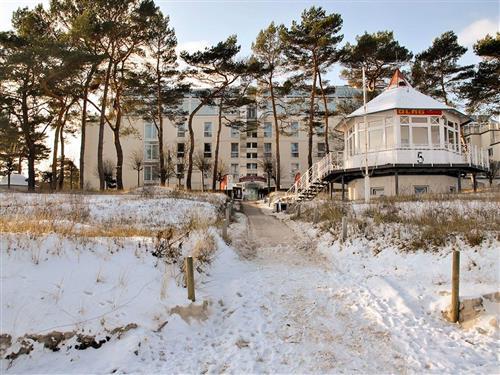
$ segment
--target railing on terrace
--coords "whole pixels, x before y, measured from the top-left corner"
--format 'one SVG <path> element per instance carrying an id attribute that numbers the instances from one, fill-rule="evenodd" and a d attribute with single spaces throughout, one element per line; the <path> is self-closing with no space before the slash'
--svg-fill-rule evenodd
<path id="1" fill-rule="evenodd" d="M 286 193 L 283 198 L 286 200 L 295 200 L 303 194 L 311 193 L 312 189 L 320 189 L 321 184 L 328 175 L 333 172 L 344 169 L 346 162 L 349 157 L 342 152 L 330 152 L 323 158 L 314 164 L 303 174 L 299 178 Z M 473 145 L 467 148 L 469 149 L 462 148 L 462 152 L 460 155 L 462 159 L 462 163 L 473 167 L 477 167 L 485 170 L 489 170 L 489 159 L 487 150 Z M 447 147 L 443 148 L 439 147 L 440 150 L 447 150 Z M 452 150 L 456 152 L 455 145 Z"/>
<path id="2" fill-rule="evenodd" d="M 463 128 L 463 134 L 466 136 L 472 134 L 480 134 L 491 130 L 500 130 L 500 123 L 488 122 L 486 123 L 476 123 L 465 125 Z"/>

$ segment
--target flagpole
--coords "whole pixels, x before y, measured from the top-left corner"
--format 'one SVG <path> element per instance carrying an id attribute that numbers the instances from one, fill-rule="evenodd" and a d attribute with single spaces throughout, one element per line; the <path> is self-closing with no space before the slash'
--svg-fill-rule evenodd
<path id="1" fill-rule="evenodd" d="M 363 92 L 364 124 L 365 128 L 365 162 L 364 191 L 364 195 L 365 203 L 369 203 L 370 199 L 370 183 L 369 179 L 368 160 L 368 127 L 367 118 L 366 83 L 365 68 L 363 65 L 362 70 Z"/>

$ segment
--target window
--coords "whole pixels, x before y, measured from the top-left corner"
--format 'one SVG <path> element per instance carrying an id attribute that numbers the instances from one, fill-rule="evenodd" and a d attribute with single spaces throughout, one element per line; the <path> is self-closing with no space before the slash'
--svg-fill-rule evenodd
<path id="1" fill-rule="evenodd" d="M 247 138 L 256 138 L 258 137 L 258 133 L 256 128 L 251 128 L 253 129 L 248 129 L 247 132 Z"/>
<path id="2" fill-rule="evenodd" d="M 178 176 L 182 178 L 182 177 L 184 173 L 184 164 L 177 164 L 176 167 L 176 172 Z"/>
<path id="3" fill-rule="evenodd" d="M 246 166 L 247 170 L 257 170 L 257 163 L 247 163 Z"/>
<path id="4" fill-rule="evenodd" d="M 320 157 L 324 157 L 325 155 L 325 149 L 326 151 L 325 143 L 318 143 L 317 146 L 317 156 Z"/>
<path id="5" fill-rule="evenodd" d="M 231 128 L 230 130 L 230 134 L 231 138 L 239 138 L 239 133 L 240 135 L 239 129 L 235 128 Z"/>
<path id="6" fill-rule="evenodd" d="M 412 132 L 413 144 L 417 145 L 426 146 L 428 145 L 428 128 L 426 127 L 412 127 Z"/>
<path id="7" fill-rule="evenodd" d="M 212 137 L 212 123 L 210 122 L 205 122 L 204 125 L 204 137 Z"/>
<path id="8" fill-rule="evenodd" d="M 299 173 L 300 169 L 300 167 L 299 163 L 291 163 L 290 174 L 292 179 L 294 179 L 297 173 Z"/>
<path id="9" fill-rule="evenodd" d="M 186 128 L 185 124 L 179 124 L 177 128 L 177 137 L 183 138 L 184 136 L 185 138 Z"/>
<path id="10" fill-rule="evenodd" d="M 493 148 L 491 147 L 489 148 L 488 149 L 488 157 L 491 158 L 493 157 Z"/>
<path id="11" fill-rule="evenodd" d="M 384 194 L 384 188 L 382 187 L 375 187 L 371 188 L 371 195 L 374 196 L 383 196 Z"/>
<path id="12" fill-rule="evenodd" d="M 409 137 L 409 126 L 401 126 L 401 145 L 404 146 L 409 146 L 410 142 Z"/>
<path id="13" fill-rule="evenodd" d="M 383 128 L 379 128 L 381 129 L 377 129 L 369 130 L 369 149 L 372 150 L 378 150 L 382 148 L 383 144 Z"/>
<path id="14" fill-rule="evenodd" d="M 264 156 L 265 158 L 269 158 L 272 157 L 272 144 L 270 143 L 264 143 Z"/>
<path id="15" fill-rule="evenodd" d="M 440 145 L 440 139 L 439 126 L 431 126 L 431 140 L 432 144 L 435 147 Z"/>
<path id="16" fill-rule="evenodd" d="M 235 163 L 234 163 L 230 165 L 230 172 L 233 177 L 233 179 L 237 180 L 239 177 L 239 164 Z"/>
<path id="17" fill-rule="evenodd" d="M 428 193 L 428 186 L 414 186 L 414 193 L 418 195 L 419 194 L 424 194 Z"/>
<path id="18" fill-rule="evenodd" d="M 297 122 L 292 122 L 290 126 L 291 130 L 291 134 L 290 135 L 294 137 L 298 137 L 299 133 L 299 123 Z"/>
<path id="19" fill-rule="evenodd" d="M 257 148 L 257 143 L 255 142 L 247 142 L 246 145 L 247 148 Z"/>
<path id="20" fill-rule="evenodd" d="M 393 146 L 394 144 L 394 129 L 392 125 L 388 125 L 390 126 L 386 126 L 385 131 L 386 143 L 386 147 L 389 148 Z"/>
<path id="21" fill-rule="evenodd" d="M 319 136 L 323 136 L 325 133 L 325 129 L 324 125 L 319 125 L 317 128 L 317 135 Z"/>
<path id="22" fill-rule="evenodd" d="M 247 153 L 246 155 L 247 159 L 257 159 L 257 153 Z"/>
<path id="23" fill-rule="evenodd" d="M 407 116 L 400 116 L 400 124 L 409 124 L 409 117 Z"/>
<path id="24" fill-rule="evenodd" d="M 145 166 L 144 169 L 144 180 L 145 182 L 149 182 L 153 181 L 153 167 L 151 166 Z"/>
<path id="25" fill-rule="evenodd" d="M 427 121 L 427 117 L 411 117 L 411 122 L 414 124 L 425 124 L 429 121 Z"/>
<path id="26" fill-rule="evenodd" d="M 183 158 L 185 155 L 185 144 L 183 143 L 177 143 L 177 158 Z"/>
<path id="27" fill-rule="evenodd" d="M 145 136 L 143 137 L 147 140 L 157 140 L 158 134 L 157 130 L 155 125 L 150 123 L 146 123 L 145 125 L 144 134 Z"/>
<path id="28" fill-rule="evenodd" d="M 247 118 L 252 119 L 256 119 L 257 115 L 256 107 L 252 106 L 248 106 L 247 109 Z"/>
<path id="29" fill-rule="evenodd" d="M 238 158 L 239 156 L 239 143 L 231 143 L 231 158 Z"/>
<path id="30" fill-rule="evenodd" d="M 204 146 L 204 157 L 207 158 L 211 158 L 212 156 L 212 144 L 210 143 L 205 143 Z"/>
<path id="31" fill-rule="evenodd" d="M 267 138 L 273 137 L 272 136 L 272 126 L 271 122 L 265 122 L 264 125 L 264 137 Z"/>
<path id="32" fill-rule="evenodd" d="M 146 143 L 144 146 L 144 157 L 146 161 L 158 160 L 159 148 L 158 144 L 156 143 Z"/>
<path id="33" fill-rule="evenodd" d="M 291 143 L 291 157 L 299 157 L 299 144 L 297 143 Z"/>
<path id="34" fill-rule="evenodd" d="M 439 117 L 435 116 L 431 116 L 430 119 L 430 123 L 433 124 L 439 124 Z"/>

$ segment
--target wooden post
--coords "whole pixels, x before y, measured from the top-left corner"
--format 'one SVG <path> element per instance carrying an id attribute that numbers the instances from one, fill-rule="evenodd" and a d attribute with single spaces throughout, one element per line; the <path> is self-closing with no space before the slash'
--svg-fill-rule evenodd
<path id="1" fill-rule="evenodd" d="M 230 205 L 228 203 L 226 206 L 225 219 L 228 223 L 230 221 L 231 209 Z"/>
<path id="2" fill-rule="evenodd" d="M 301 205 L 302 204 L 298 203 L 297 208 L 297 218 L 300 218 L 301 214 Z"/>
<path id="3" fill-rule="evenodd" d="M 193 302 L 195 302 L 195 293 L 194 280 L 193 259 L 190 255 L 189 257 L 185 258 L 185 267 L 186 275 L 185 273 L 188 293 L 188 299 L 189 299 Z"/>
<path id="4" fill-rule="evenodd" d="M 459 171 L 458 170 L 457 186 L 457 192 L 460 193 L 462 189 L 461 184 L 461 172 Z"/>
<path id="5" fill-rule="evenodd" d="M 229 221 L 225 220 L 223 222 L 223 231 L 222 233 L 223 239 L 227 238 L 227 234 L 228 222 Z"/>
<path id="6" fill-rule="evenodd" d="M 452 256 L 452 283 L 451 306 L 451 316 L 452 322 L 459 322 L 459 282 L 460 260 L 460 252 L 455 250 L 454 249 Z"/>
<path id="7" fill-rule="evenodd" d="M 316 210 L 318 209 L 314 210 L 313 219 L 313 223 L 315 223 L 315 225 L 318 221 L 318 210 Z"/>
<path id="8" fill-rule="evenodd" d="M 344 175 L 341 176 L 342 192 L 342 201 L 345 201 L 345 182 Z"/>
<path id="9" fill-rule="evenodd" d="M 396 170 L 395 175 L 395 195 L 398 196 L 399 194 L 399 184 L 398 177 L 398 173 Z"/>
<path id="10" fill-rule="evenodd" d="M 472 174 L 473 190 L 475 192 L 477 192 L 477 177 L 476 173 L 474 173 Z"/>
<path id="11" fill-rule="evenodd" d="M 344 215 L 344 217 L 342 217 L 342 241 L 344 244 L 347 238 L 347 219 Z"/>

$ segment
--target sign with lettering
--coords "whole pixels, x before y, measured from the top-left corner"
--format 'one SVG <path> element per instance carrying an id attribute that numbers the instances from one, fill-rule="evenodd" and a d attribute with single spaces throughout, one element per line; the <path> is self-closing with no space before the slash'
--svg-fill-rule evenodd
<path id="1" fill-rule="evenodd" d="M 266 178 L 261 176 L 242 176 L 241 178 L 240 176 L 239 182 L 257 182 L 255 181 L 262 182 L 267 182 Z"/>
<path id="2" fill-rule="evenodd" d="M 432 109 L 397 109 L 397 114 L 400 115 L 440 115 L 442 114 L 442 110 Z"/>

